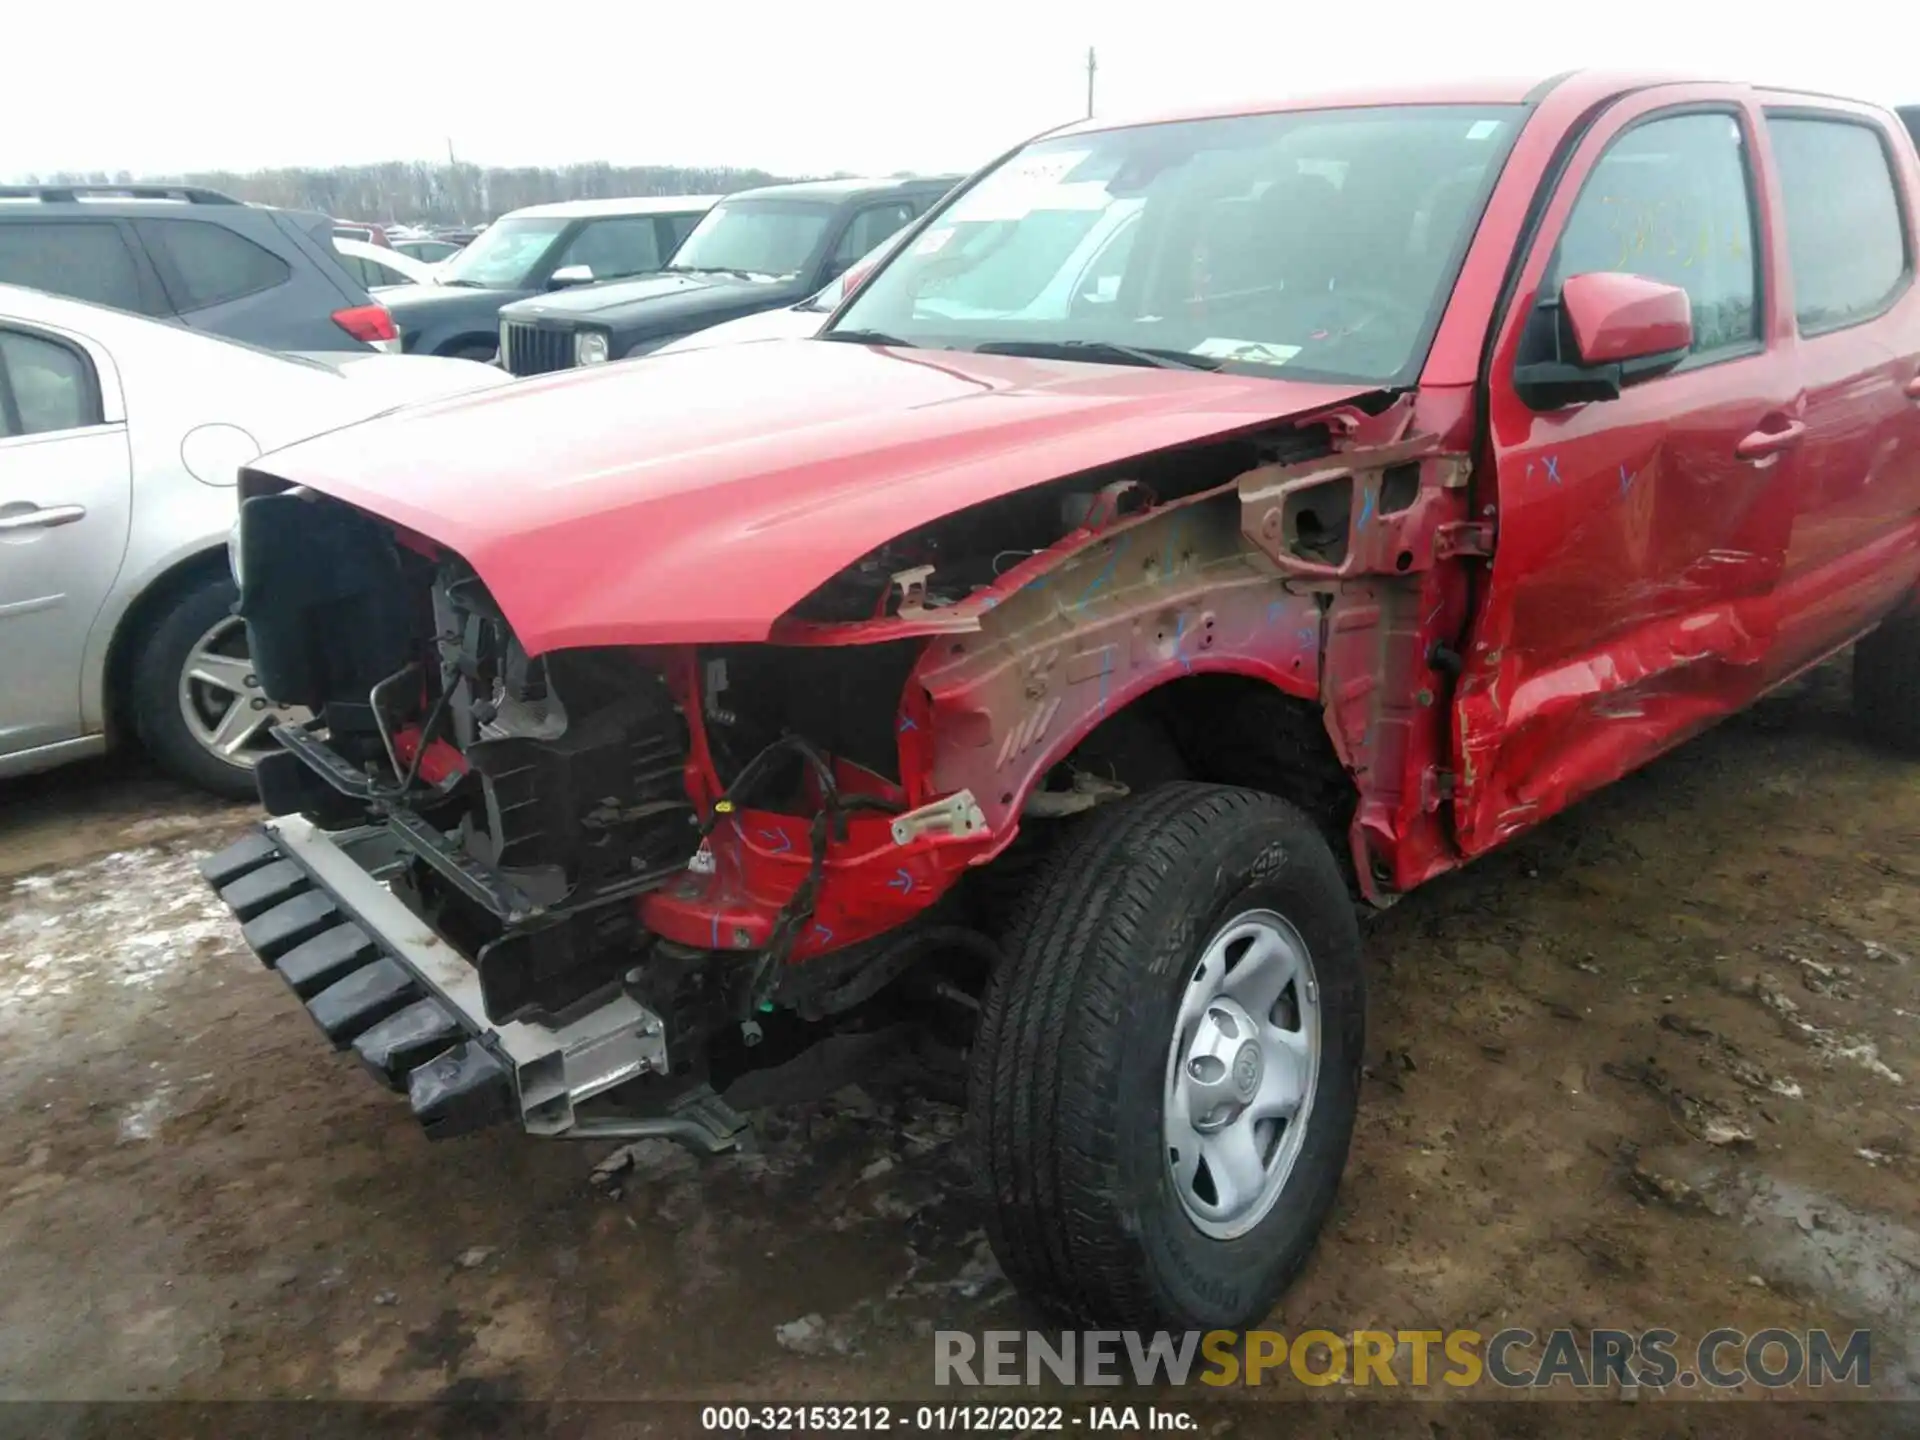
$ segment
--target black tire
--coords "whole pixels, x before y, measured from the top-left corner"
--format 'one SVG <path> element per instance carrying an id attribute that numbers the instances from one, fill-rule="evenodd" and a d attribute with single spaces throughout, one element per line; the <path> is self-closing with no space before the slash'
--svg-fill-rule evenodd
<path id="1" fill-rule="evenodd" d="M 238 596 L 230 577 L 211 574 L 194 581 L 170 598 L 140 642 L 131 678 L 131 710 L 134 728 L 143 746 L 161 766 L 179 778 L 221 796 L 240 801 L 258 798 L 253 768 L 221 760 L 195 740 L 180 709 L 179 692 L 180 674 L 194 645 L 221 619 L 230 615 Z"/>
<path id="2" fill-rule="evenodd" d="M 1852 678 L 1854 712 L 1864 731 L 1876 742 L 1911 755 L 1920 755 L 1920 617 L 1904 613 L 1889 620 L 1858 642 L 1854 652 Z"/>
<path id="3" fill-rule="evenodd" d="M 969 1104 L 988 1191 L 988 1237 L 1004 1271 L 1030 1300 L 1072 1322 L 1127 1329 L 1241 1328 L 1262 1319 L 1308 1258 L 1335 1197 L 1352 1135 L 1364 1042 L 1364 992 L 1356 918 L 1340 871 L 1320 831 L 1300 809 L 1268 795 L 1229 786 L 1171 784 L 1093 814 L 1023 899 L 1013 948 L 990 984 L 972 1063 Z M 1208 943 L 1226 920 L 1263 907 L 1289 920 L 1311 953 L 1320 1004 L 1321 1064 L 1297 1162 L 1273 1206 L 1253 1228 L 1231 1240 L 1208 1237 L 1189 1219 L 1169 1174 L 1161 1127 L 1168 1050 L 1183 989 Z"/>

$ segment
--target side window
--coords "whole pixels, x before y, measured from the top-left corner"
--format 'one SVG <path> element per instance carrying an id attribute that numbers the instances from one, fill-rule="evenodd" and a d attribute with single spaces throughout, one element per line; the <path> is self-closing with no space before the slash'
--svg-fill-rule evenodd
<path id="1" fill-rule="evenodd" d="M 1767 119 L 1768 135 L 1781 182 L 1796 315 L 1801 332 L 1810 333 L 1842 327 L 1877 315 L 1907 281 L 1909 253 L 1889 155 L 1877 129 L 1857 122 L 1782 116 Z"/>
<path id="2" fill-rule="evenodd" d="M 868 207 L 857 212 L 841 236 L 829 261 L 828 269 L 829 275 L 836 276 L 916 217 L 912 202 L 897 201 Z"/>
<path id="3" fill-rule="evenodd" d="M 142 301 L 135 261 L 117 225 L 102 221 L 0 223 L 0 283 L 19 285 L 137 313 L 150 310 Z"/>
<path id="4" fill-rule="evenodd" d="M 639 274 L 658 269 L 663 260 L 653 219 L 649 216 L 630 216 L 591 221 L 570 241 L 556 268 L 574 265 L 588 265 L 597 280 Z"/>
<path id="5" fill-rule="evenodd" d="M 240 299 L 281 285 L 291 277 L 290 268 L 283 260 L 255 243 L 217 223 L 189 220 L 152 219 L 135 221 L 136 230 L 155 257 L 179 312 L 189 312 Z"/>
<path id="6" fill-rule="evenodd" d="M 1740 122 L 1726 113 L 1694 113 L 1653 120 L 1631 128 L 1614 140 L 1587 178 L 1563 232 L 1546 283 L 1556 288 L 1562 279 L 1586 272 L 1626 272 L 1685 289 L 1692 307 L 1693 354 L 1700 355 L 1756 344 L 1760 335 L 1758 257 L 1746 146 Z"/>
<path id="7" fill-rule="evenodd" d="M 98 390 L 90 361 L 66 344 L 23 332 L 0 330 L 0 438 L 39 434 L 78 428 L 100 423 Z"/>

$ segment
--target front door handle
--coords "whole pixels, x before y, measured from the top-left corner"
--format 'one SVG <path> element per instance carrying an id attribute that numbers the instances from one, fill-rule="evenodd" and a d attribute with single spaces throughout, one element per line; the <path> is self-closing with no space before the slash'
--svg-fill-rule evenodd
<path id="1" fill-rule="evenodd" d="M 1807 426 L 1803 422 L 1795 420 L 1776 430 L 1756 430 L 1745 437 L 1734 447 L 1737 459 L 1750 462 L 1765 461 L 1793 447 L 1805 436 Z"/>
<path id="2" fill-rule="evenodd" d="M 0 515 L 0 534 L 37 528 L 51 528 L 73 523 L 83 518 L 87 512 L 85 507 L 80 505 L 66 505 L 31 509 L 10 514 Z"/>

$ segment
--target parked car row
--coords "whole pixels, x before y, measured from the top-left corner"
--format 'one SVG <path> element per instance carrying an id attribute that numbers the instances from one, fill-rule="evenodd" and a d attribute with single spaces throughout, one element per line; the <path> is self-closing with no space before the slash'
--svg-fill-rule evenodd
<path id="1" fill-rule="evenodd" d="M 834 180 L 764 188 L 726 197 L 704 214 L 669 259 L 619 283 L 594 283 L 511 301 L 498 311 L 500 362 L 515 375 L 529 375 L 638 356 L 715 324 L 800 303 L 849 270 L 859 259 L 931 208 L 960 177 L 893 181 Z M 406 302 L 398 300 L 402 335 L 406 335 Z M 613 278 L 595 271 L 594 282 Z"/>
<path id="2" fill-rule="evenodd" d="M 696 232 L 705 253 L 742 263 L 664 276 L 686 293 L 655 345 L 676 339 L 690 347 L 816 331 L 857 273 L 846 257 L 864 243 L 870 262 L 897 228 L 927 207 L 948 182 L 797 187 L 731 209 L 716 197 L 672 197 L 532 207 L 486 228 L 449 273 L 407 255 L 408 237 L 177 187 L 40 187 L 1 193 L 0 393 L 25 397 L 17 413 L 0 404 L 0 539 L 17 562 L 0 573 L 0 629 L 10 655 L 36 657 L 37 683 L 13 688 L 0 715 L 0 775 L 23 773 L 101 750 L 113 737 L 136 737 L 171 770 L 223 794 L 248 795 L 268 725 L 288 712 L 266 703 L 251 675 L 243 625 L 225 614 L 235 598 L 220 555 L 233 514 L 232 472 L 252 453 L 420 397 L 507 383 L 506 370 L 470 363 L 495 356 L 501 301 L 579 285 L 632 308 L 620 277 L 657 271 Z M 351 354 L 402 348 L 390 306 L 398 296 L 414 351 L 371 368 Z M 201 334 L 196 339 L 58 298 L 72 295 Z M 97 468 L 102 449 L 126 448 L 125 474 Z M 101 567 L 123 549 L 130 560 L 115 573 Z M 63 572 L 77 578 L 65 591 L 50 588 Z M 733 322 L 688 336 L 712 317 Z M 57 379 L 66 402 L 44 399 Z M 748 272 L 746 260 L 788 273 Z"/>
<path id="3" fill-rule="evenodd" d="M 664 264 L 720 197 L 681 196 L 567 202 L 523 208 L 500 218 L 436 271 L 435 283 L 382 297 L 393 315 L 405 352 L 488 360 L 498 352 L 499 310 L 505 303 L 553 290 L 650 272 Z"/>

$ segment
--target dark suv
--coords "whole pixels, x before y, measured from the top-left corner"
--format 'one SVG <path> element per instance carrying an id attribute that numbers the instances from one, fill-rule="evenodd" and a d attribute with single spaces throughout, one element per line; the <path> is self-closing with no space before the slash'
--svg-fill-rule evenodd
<path id="1" fill-rule="evenodd" d="M 792 305 L 818 292 L 888 237 L 929 210 L 962 177 L 940 177 L 802 182 L 739 192 L 722 200 L 700 221 L 658 273 L 516 301 L 500 309 L 500 363 L 516 375 L 528 375 L 644 355 L 676 339 L 743 316 Z"/>
<path id="2" fill-rule="evenodd" d="M 334 222 L 321 215 L 245 204 L 213 190 L 175 186 L 0 186 L 0 283 L 20 285 L 175 322 L 196 329 L 282 351 L 398 350 L 398 333 L 391 317 L 340 265 L 330 242 Z"/>

